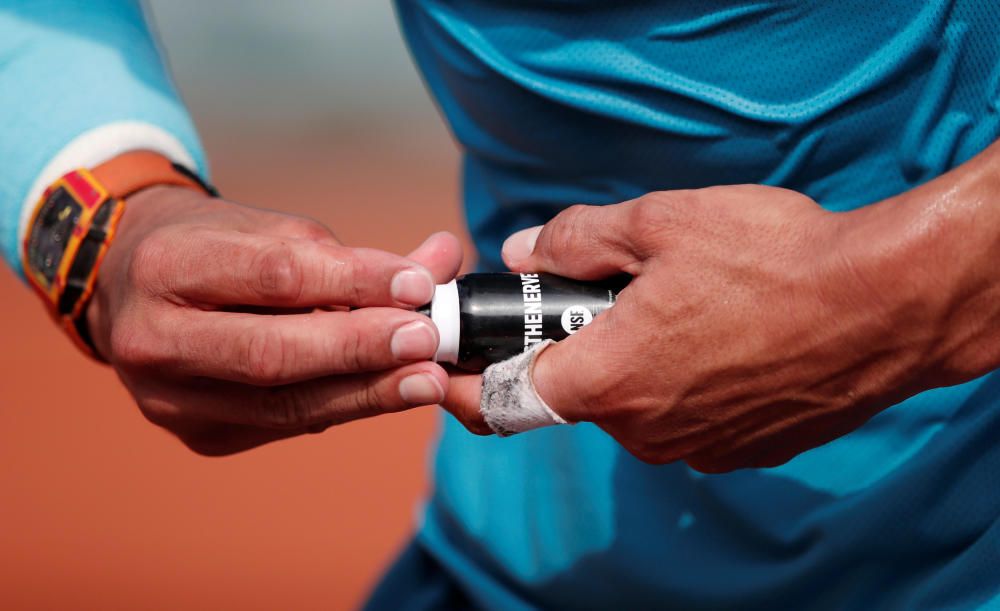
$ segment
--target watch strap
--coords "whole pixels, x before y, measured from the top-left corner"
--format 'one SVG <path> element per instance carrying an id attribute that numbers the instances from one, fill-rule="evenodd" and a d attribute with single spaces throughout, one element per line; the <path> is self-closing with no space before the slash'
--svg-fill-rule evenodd
<path id="1" fill-rule="evenodd" d="M 87 355 L 97 358 L 83 314 L 95 287 L 100 265 L 113 240 L 126 205 L 126 198 L 145 188 L 160 185 L 171 185 L 193 189 L 216 196 L 217 192 L 190 171 L 157 153 L 149 151 L 131 151 L 118 156 L 90 170 L 80 168 L 67 173 L 48 187 L 33 211 L 23 246 L 24 271 L 29 281 L 46 304 L 55 321 Z"/>
<path id="2" fill-rule="evenodd" d="M 124 199 L 145 188 L 157 185 L 169 185 L 185 187 L 206 192 L 210 195 L 217 196 L 217 191 L 188 169 L 155 152 L 143 150 L 137 150 L 121 154 L 93 168 L 91 173 L 108 191 L 115 198 Z"/>

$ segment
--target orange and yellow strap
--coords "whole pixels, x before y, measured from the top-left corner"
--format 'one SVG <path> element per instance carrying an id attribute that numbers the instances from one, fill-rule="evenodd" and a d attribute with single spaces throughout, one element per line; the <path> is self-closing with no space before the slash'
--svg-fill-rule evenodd
<path id="1" fill-rule="evenodd" d="M 24 245 L 25 273 L 30 283 L 46 304 L 55 321 L 86 354 L 95 356 L 91 344 L 82 337 L 77 321 L 93 292 L 98 270 L 117 229 L 118 224 L 125 209 L 125 201 L 112 196 L 104 186 L 87 169 L 78 169 L 68 173 L 49 186 L 33 213 Z M 73 215 L 72 228 L 64 235 L 65 247 L 52 275 L 29 264 L 32 259 L 32 237 L 39 238 L 39 214 L 52 214 L 59 221 L 66 221 Z M 92 263 L 81 269 L 77 262 L 81 249 L 85 245 Z"/>

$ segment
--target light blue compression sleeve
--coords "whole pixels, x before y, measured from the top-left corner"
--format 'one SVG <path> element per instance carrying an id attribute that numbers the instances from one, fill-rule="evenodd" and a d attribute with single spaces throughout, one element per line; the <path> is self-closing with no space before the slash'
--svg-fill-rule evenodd
<path id="1" fill-rule="evenodd" d="M 164 132 L 182 145 L 203 174 L 205 170 L 204 156 L 194 127 L 172 83 L 148 27 L 140 2 L 133 0 L 10 0 L 0 7 L 0 249 L 6 262 L 20 274 L 19 225 L 26 197 L 49 162 L 80 135 L 105 125 L 126 122 Z"/>

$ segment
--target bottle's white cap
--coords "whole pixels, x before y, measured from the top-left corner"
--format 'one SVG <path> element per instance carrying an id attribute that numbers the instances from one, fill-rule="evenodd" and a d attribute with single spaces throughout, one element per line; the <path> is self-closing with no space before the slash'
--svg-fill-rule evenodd
<path id="1" fill-rule="evenodd" d="M 460 335 L 460 312 L 457 282 L 453 280 L 446 284 L 437 286 L 431 302 L 431 319 L 437 328 L 439 335 L 439 345 L 434 360 L 438 362 L 457 364 L 458 358 Z"/>

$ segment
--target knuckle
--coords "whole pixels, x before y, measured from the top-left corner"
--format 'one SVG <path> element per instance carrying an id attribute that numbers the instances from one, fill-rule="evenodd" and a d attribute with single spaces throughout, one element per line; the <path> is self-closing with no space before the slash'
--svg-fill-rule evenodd
<path id="1" fill-rule="evenodd" d="M 170 234 L 163 230 L 156 230 L 146 236 L 134 247 L 129 260 L 126 273 L 129 283 L 133 286 L 155 291 L 165 289 L 167 284 L 163 272 L 166 267 L 165 263 L 172 259 L 175 249 L 172 244 L 173 240 Z"/>
<path id="2" fill-rule="evenodd" d="M 765 468 L 774 468 L 785 464 L 797 456 L 799 452 L 794 449 L 783 448 L 779 448 L 770 452 L 763 451 L 752 458 L 743 460 L 740 467 Z"/>
<path id="3" fill-rule="evenodd" d="M 365 294 L 363 279 L 376 276 L 375 270 L 369 270 L 366 266 L 366 257 L 359 253 L 364 249 L 356 249 L 335 245 L 321 245 L 320 250 L 320 256 L 315 260 L 314 273 L 316 285 L 323 287 L 323 292 L 336 297 L 339 305 L 360 305 Z"/>
<path id="4" fill-rule="evenodd" d="M 383 408 L 389 404 L 388 398 L 378 384 L 364 384 L 356 392 L 351 395 L 352 410 L 355 418 L 364 418 L 380 414 L 387 411 Z"/>
<path id="5" fill-rule="evenodd" d="M 637 238 L 659 237 L 676 223 L 677 211 L 691 196 L 692 192 L 684 191 L 682 192 L 658 192 L 650 194 L 634 201 L 627 212 L 626 224 L 630 233 Z"/>
<path id="6" fill-rule="evenodd" d="M 333 233 L 323 224 L 315 220 L 307 218 L 295 218 L 291 223 L 290 228 L 294 235 L 306 239 L 319 241 L 333 237 Z"/>
<path id="7" fill-rule="evenodd" d="M 556 218 L 570 225 L 575 225 L 579 223 L 590 207 L 585 204 L 573 204 L 560 212 Z"/>
<path id="8" fill-rule="evenodd" d="M 222 427 L 213 427 L 193 432 L 175 433 L 179 440 L 190 450 L 199 456 L 210 457 L 217 457 L 235 453 L 237 451 L 232 448 L 230 436 Z"/>
<path id="9" fill-rule="evenodd" d="M 151 367 L 163 362 L 164 358 L 161 342 L 157 341 L 149 333 L 142 331 L 142 326 L 133 324 L 126 320 L 112 328 L 110 339 L 110 352 L 109 357 L 112 363 L 128 367 L 137 368 Z"/>
<path id="10" fill-rule="evenodd" d="M 585 236 L 586 230 L 584 224 L 584 218 L 588 211 L 588 206 L 581 204 L 575 204 L 563 210 L 543 230 L 538 242 L 541 247 L 551 253 L 570 252 Z"/>
<path id="11" fill-rule="evenodd" d="M 177 421 L 181 417 L 182 407 L 169 398 L 157 393 L 152 394 L 135 396 L 136 403 L 145 419 L 156 426 L 169 430 L 176 425 Z"/>
<path id="12" fill-rule="evenodd" d="M 696 206 L 702 203 L 707 199 L 714 199 L 710 195 L 713 191 L 712 187 L 703 189 L 688 189 L 656 191 L 639 198 L 638 202 L 652 202 L 658 210 L 659 214 L 674 216 L 674 212 L 685 207 Z M 654 215 L 658 212 L 650 211 Z"/>
<path id="13" fill-rule="evenodd" d="M 727 463 L 726 461 L 714 458 L 696 457 L 687 459 L 686 463 L 691 469 L 704 474 L 723 474 L 735 470 L 735 466 Z"/>
<path id="14" fill-rule="evenodd" d="M 335 288 L 336 293 L 345 295 L 351 304 L 363 304 L 366 292 L 361 279 L 375 275 L 366 269 L 366 259 L 356 251 L 345 249 L 339 254 L 339 264 L 331 267 L 330 271 L 331 283 Z"/>
<path id="15" fill-rule="evenodd" d="M 297 428 L 310 423 L 310 417 L 313 411 L 313 398 L 307 389 L 301 388 L 293 390 L 279 389 L 261 396 L 251 411 L 251 421 L 253 425 L 266 428 L 277 429 L 288 429 Z"/>
<path id="16" fill-rule="evenodd" d="M 343 334 L 344 341 L 341 350 L 342 367 L 344 371 L 351 372 L 358 372 L 365 369 L 365 363 L 369 360 L 364 340 L 365 336 L 357 325 L 352 325 L 347 327 Z"/>
<path id="17" fill-rule="evenodd" d="M 490 436 L 494 434 L 494 431 L 480 418 L 463 418 L 459 420 L 463 426 L 471 433 L 478 436 Z"/>
<path id="18" fill-rule="evenodd" d="M 362 408 L 374 412 L 381 412 L 388 403 L 387 398 L 384 393 L 377 384 L 366 385 L 362 394 L 363 402 Z"/>
<path id="19" fill-rule="evenodd" d="M 338 423 L 334 420 L 325 420 L 312 424 L 308 426 L 306 432 L 313 435 L 320 434 L 324 432 Z"/>
<path id="20" fill-rule="evenodd" d="M 330 344 L 329 354 L 324 355 L 326 362 L 330 364 L 331 370 L 342 373 L 351 373 L 363 371 L 367 358 L 365 343 L 366 334 L 362 332 L 359 326 L 354 324 L 343 324 L 338 327 L 335 336 Z M 353 312 L 347 315 L 348 320 L 354 316 Z"/>
<path id="21" fill-rule="evenodd" d="M 641 462 L 652 465 L 661 465 L 670 462 L 655 445 L 643 442 L 638 442 L 626 446 L 626 449 Z"/>
<path id="22" fill-rule="evenodd" d="M 293 249 L 285 242 L 263 248 L 254 256 L 251 277 L 251 290 L 264 297 L 275 297 L 292 302 L 296 302 L 300 299 L 305 287 L 305 275 L 300 261 L 294 254 Z"/>
<path id="23" fill-rule="evenodd" d="M 200 434 L 198 435 L 178 435 L 178 438 L 190 451 L 199 456 L 206 457 L 218 457 L 233 453 L 215 437 Z"/>
<path id="24" fill-rule="evenodd" d="M 146 420 L 155 425 L 165 429 L 169 429 L 176 416 L 175 410 L 171 409 L 160 401 L 148 401 L 139 403 L 140 410 Z"/>
<path id="25" fill-rule="evenodd" d="M 245 342 L 243 361 L 247 378 L 256 384 L 268 386 L 280 384 L 284 380 L 287 369 L 287 364 L 291 361 L 289 353 L 289 346 L 281 334 L 275 329 L 262 330 L 258 329 L 251 332 Z"/>

